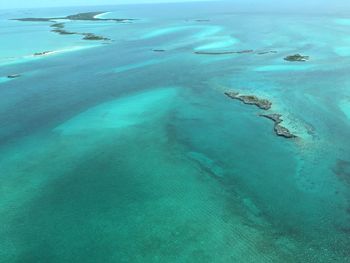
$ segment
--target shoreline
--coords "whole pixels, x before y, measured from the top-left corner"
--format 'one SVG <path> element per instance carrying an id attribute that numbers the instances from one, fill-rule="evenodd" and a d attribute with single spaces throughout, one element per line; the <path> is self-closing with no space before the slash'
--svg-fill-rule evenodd
<path id="1" fill-rule="evenodd" d="M 7 61 L 2 62 L 0 59 L 0 66 L 8 66 L 16 64 L 20 64 L 45 58 L 50 57 L 54 55 L 57 55 L 72 52 L 78 51 L 91 48 L 102 46 L 103 45 L 91 45 L 87 46 L 74 46 L 67 48 L 59 49 L 51 51 L 46 51 L 35 53 L 29 55 L 25 55 L 18 57 L 14 57 Z"/>
<path id="2" fill-rule="evenodd" d="M 105 13 L 98 14 L 94 16 L 93 17 L 93 18 L 98 19 L 103 19 L 104 16 L 108 14 L 113 13 L 109 11 L 107 12 L 103 12 Z"/>

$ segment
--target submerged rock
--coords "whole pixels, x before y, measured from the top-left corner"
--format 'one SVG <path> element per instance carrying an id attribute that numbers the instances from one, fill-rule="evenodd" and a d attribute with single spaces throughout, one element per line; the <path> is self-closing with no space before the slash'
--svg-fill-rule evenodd
<path id="1" fill-rule="evenodd" d="M 151 51 L 156 52 L 164 52 L 167 50 L 161 49 L 154 49 Z"/>
<path id="2" fill-rule="evenodd" d="M 292 62 L 305 62 L 309 60 L 309 56 L 305 56 L 298 54 L 294 54 L 296 55 L 291 55 L 284 58 L 284 60 Z"/>
<path id="3" fill-rule="evenodd" d="M 220 178 L 224 177 L 224 169 L 220 166 L 213 160 L 206 155 L 202 153 L 198 152 L 188 152 L 187 155 L 188 157 L 197 163 L 198 163 L 203 170 L 216 177 L 220 177 Z"/>
<path id="4" fill-rule="evenodd" d="M 287 138 L 295 138 L 298 136 L 296 136 L 289 131 L 288 129 L 281 125 L 281 123 L 284 121 L 281 119 L 282 115 L 278 114 L 260 114 L 259 116 L 267 118 L 273 121 L 274 123 L 274 130 L 276 134 L 276 135 Z"/>
<path id="5" fill-rule="evenodd" d="M 338 159 L 335 166 L 333 169 L 334 174 L 340 179 L 345 182 L 345 183 L 350 184 L 350 161 L 344 160 Z M 350 213 L 350 210 L 349 211 Z"/>
<path id="6" fill-rule="evenodd" d="M 272 104 L 269 100 L 265 99 L 261 99 L 257 97 L 254 95 L 239 95 L 239 93 L 237 92 L 232 91 L 228 91 L 224 93 L 226 94 L 225 95 L 233 99 L 239 100 L 243 102 L 245 104 L 254 105 L 264 110 L 268 110 L 271 108 Z"/>

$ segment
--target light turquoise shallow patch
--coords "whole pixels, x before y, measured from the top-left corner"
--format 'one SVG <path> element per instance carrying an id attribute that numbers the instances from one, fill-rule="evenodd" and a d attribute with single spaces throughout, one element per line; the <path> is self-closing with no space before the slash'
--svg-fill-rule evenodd
<path id="1" fill-rule="evenodd" d="M 344 100 L 340 102 L 339 105 L 339 106 L 342 111 L 350 121 L 350 100 Z"/>
<path id="2" fill-rule="evenodd" d="M 213 42 L 197 47 L 195 50 L 215 50 L 231 47 L 238 43 L 238 40 L 235 39 L 230 37 L 223 37 L 221 38 L 217 38 L 213 39 Z"/>
<path id="3" fill-rule="evenodd" d="M 287 65 L 269 65 L 257 67 L 253 70 L 256 71 L 260 72 L 269 71 L 299 71 L 306 70 L 312 68 L 312 65 L 297 63 L 299 64 Z"/>
<path id="4" fill-rule="evenodd" d="M 181 32 L 181 31 L 194 30 L 198 29 L 199 32 L 193 35 L 193 38 L 197 39 L 201 39 L 210 35 L 214 35 L 222 30 L 222 27 L 218 26 L 170 26 L 172 27 L 168 27 L 154 30 L 148 33 L 144 34 L 141 38 L 142 39 L 148 39 L 152 38 L 166 35 Z"/>
<path id="5" fill-rule="evenodd" d="M 173 33 L 185 30 L 191 29 L 191 27 L 189 26 L 173 26 L 175 27 L 171 27 L 163 28 L 151 31 L 152 32 L 147 33 L 140 38 L 142 39 L 147 39 L 157 37 L 164 35 Z"/>
<path id="6" fill-rule="evenodd" d="M 334 50 L 337 55 L 342 56 L 350 56 L 350 47 L 344 46 L 342 47 L 335 47 Z"/>
<path id="7" fill-rule="evenodd" d="M 128 64 L 127 65 L 114 68 L 113 72 L 118 73 L 119 73 L 131 70 L 138 69 L 149 66 L 157 64 L 161 62 L 163 62 L 166 60 L 158 59 L 150 59 L 152 60 L 147 60 L 143 62 L 138 63 Z"/>
<path id="8" fill-rule="evenodd" d="M 119 129 L 146 122 L 148 120 L 156 118 L 160 116 L 169 108 L 170 102 L 175 96 L 177 89 L 172 87 L 173 88 L 161 88 L 135 94 L 98 105 L 76 116 L 55 128 L 54 130 L 66 135 L 78 134 L 85 131 L 90 132 L 99 131 L 105 129 Z"/>
<path id="9" fill-rule="evenodd" d="M 194 37 L 198 39 L 201 39 L 207 37 L 211 35 L 214 35 L 222 31 L 223 29 L 223 27 L 219 26 L 203 26 L 199 27 L 195 27 L 193 28 L 198 28 L 202 30 L 194 35 Z"/>
<path id="10" fill-rule="evenodd" d="M 337 19 L 336 18 L 335 23 L 342 25 L 345 25 L 350 26 L 350 19 L 347 19 L 343 18 L 341 19 Z"/>
<path id="11" fill-rule="evenodd" d="M 0 77 L 0 83 L 4 83 L 10 80 L 9 78 L 5 77 Z"/>

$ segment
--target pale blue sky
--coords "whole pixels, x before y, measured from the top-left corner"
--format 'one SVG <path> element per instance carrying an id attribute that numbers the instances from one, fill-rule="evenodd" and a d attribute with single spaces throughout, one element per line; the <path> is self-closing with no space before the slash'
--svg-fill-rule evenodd
<path id="1" fill-rule="evenodd" d="M 99 5 L 113 5 L 123 4 L 146 3 L 152 3 L 175 2 L 179 2 L 202 1 L 206 1 L 204 0 L 0 0 L 0 9 L 18 8 L 37 7 L 42 7 L 65 6 L 76 6 Z"/>

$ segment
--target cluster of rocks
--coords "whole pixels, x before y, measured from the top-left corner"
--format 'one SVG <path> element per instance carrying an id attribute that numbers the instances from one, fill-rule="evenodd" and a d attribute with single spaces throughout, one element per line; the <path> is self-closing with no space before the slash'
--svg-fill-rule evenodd
<path id="1" fill-rule="evenodd" d="M 253 95 L 241 95 L 237 92 L 233 91 L 226 91 L 224 94 L 230 98 L 233 99 L 241 101 L 245 104 L 250 105 L 254 105 L 263 110 L 268 110 L 271 108 L 272 104 L 269 100 L 265 99 L 258 98 L 257 96 Z M 277 135 L 286 138 L 296 138 L 297 136 L 293 134 L 285 127 L 280 124 L 284 121 L 282 119 L 282 115 L 278 114 L 260 114 L 259 116 L 270 119 L 274 122 L 274 130 L 276 134 Z"/>

